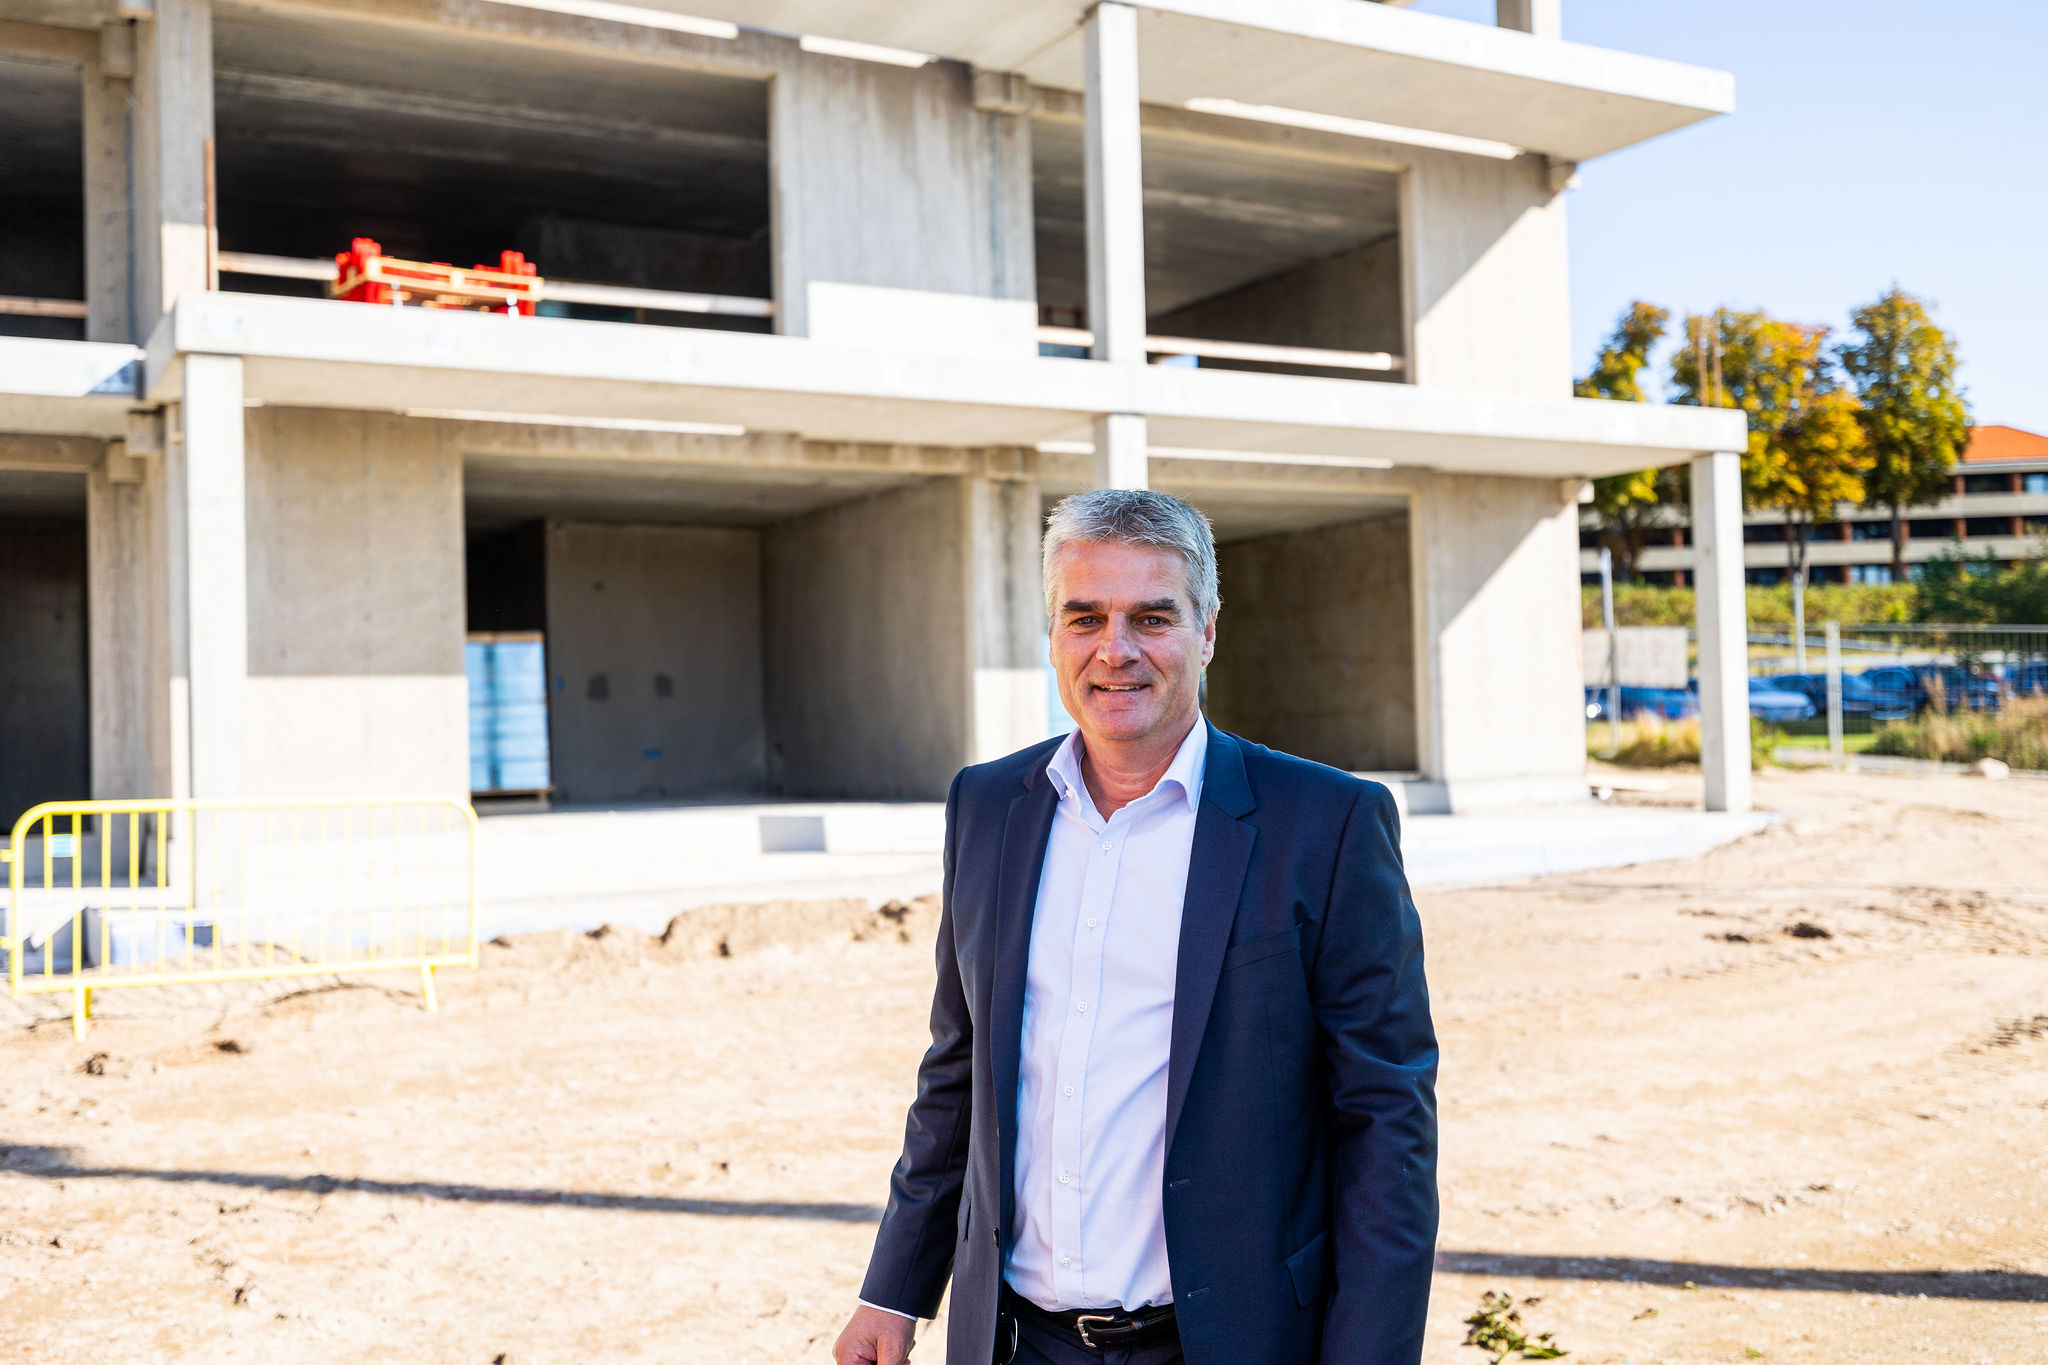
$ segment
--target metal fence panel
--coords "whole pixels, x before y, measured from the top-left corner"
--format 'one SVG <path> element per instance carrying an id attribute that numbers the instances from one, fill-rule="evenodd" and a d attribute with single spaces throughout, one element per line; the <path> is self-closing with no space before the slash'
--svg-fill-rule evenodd
<path id="1" fill-rule="evenodd" d="M 20 816 L 7 849 L 8 891 L 0 941 L 13 994 L 72 993 L 74 1031 L 83 1038 L 93 991 L 105 988 L 264 979 L 397 969 L 418 970 L 427 1009 L 434 1008 L 432 971 L 439 966 L 476 965 L 476 816 L 469 804 L 450 798 L 413 798 L 258 801 L 142 800 L 45 803 Z"/>

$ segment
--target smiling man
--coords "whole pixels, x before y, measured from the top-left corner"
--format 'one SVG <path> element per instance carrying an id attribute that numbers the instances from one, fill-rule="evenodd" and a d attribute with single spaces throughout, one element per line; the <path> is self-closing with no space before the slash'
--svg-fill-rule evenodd
<path id="1" fill-rule="evenodd" d="M 1207 724 L 1198 709 L 1201 673 L 1214 652 L 1219 601 L 1213 533 L 1196 508 L 1158 492 L 1102 490 L 1067 499 L 1050 516 L 1043 554 L 1052 656 L 1073 733 L 959 774 L 950 796 L 932 1036 L 859 1306 L 834 1349 L 838 1365 L 898 1365 L 908 1357 L 916 1318 L 934 1316 L 952 1278 L 948 1365 L 1314 1365 L 1409 1365 L 1420 1357 L 1436 1225 L 1434 1078 L 1436 1051 L 1423 974 L 1420 930 L 1399 859 L 1397 813 L 1386 788 L 1240 740 Z"/>

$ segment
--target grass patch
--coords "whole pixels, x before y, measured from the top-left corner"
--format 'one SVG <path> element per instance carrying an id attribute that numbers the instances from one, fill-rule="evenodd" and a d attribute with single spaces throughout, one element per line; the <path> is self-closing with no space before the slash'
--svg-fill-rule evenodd
<path id="1" fill-rule="evenodd" d="M 2018 769 L 2048 770 L 2048 698 L 2017 698 L 2008 700 L 2000 711 L 1994 713 L 1958 712 L 1931 712 L 1912 720 L 1889 723 L 1875 735 L 1867 753 L 1961 763 L 1992 757 Z"/>
<path id="2" fill-rule="evenodd" d="M 1701 752 L 1701 735 L 1699 719 L 1668 720 L 1647 712 L 1621 724 L 1617 753 L 1609 757 L 1609 725 L 1603 721 L 1590 723 L 1587 730 L 1587 756 L 1627 767 L 1657 768 L 1699 764 Z M 1751 719 L 1751 766 L 1758 769 L 1770 764 L 1770 751 L 1785 740 L 1783 732 Z"/>
<path id="3" fill-rule="evenodd" d="M 1779 744 L 1783 747 L 1787 747 L 1825 751 L 1828 747 L 1827 736 L 1824 731 L 1820 733 L 1791 732 L 1783 734 Z M 1860 732 L 1845 732 L 1843 739 L 1844 752 L 1852 754 L 1870 751 L 1879 737 L 1876 731 Z"/>

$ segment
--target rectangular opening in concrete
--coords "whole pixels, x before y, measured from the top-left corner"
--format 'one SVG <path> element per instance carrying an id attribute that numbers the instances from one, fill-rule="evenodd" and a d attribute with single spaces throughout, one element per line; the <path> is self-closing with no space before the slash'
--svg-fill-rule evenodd
<path id="1" fill-rule="evenodd" d="M 0 336 L 79 340 L 85 338 L 84 182 L 82 144 L 83 94 L 78 67 L 14 57 L 0 50 L 0 200 Z"/>
<path id="2" fill-rule="evenodd" d="M 84 799 L 90 796 L 90 734 L 87 628 L 86 488 L 82 475 L 0 470 L 0 834 L 8 833 L 23 810 L 43 801 Z"/>
<path id="3" fill-rule="evenodd" d="M 1283 156 L 1259 149 L 1148 133 L 1142 144 L 1149 335 L 1347 353 L 1355 364 L 1296 363 L 1267 356 L 1173 355 L 1162 363 L 1387 381 L 1404 379 L 1405 330 L 1397 174 L 1358 165 Z M 1038 298 L 1043 324 L 1086 328 L 1087 299 L 1083 128 L 1077 122 L 1040 118 L 1032 124 Z M 1048 342 L 1047 354 L 1084 353 Z"/>
<path id="4" fill-rule="evenodd" d="M 1216 652 L 1206 678 L 1206 709 L 1217 725 L 1257 742 L 1348 771 L 1411 772 L 1419 766 L 1409 517 L 1405 499 L 1394 495 L 1336 494 L 1313 500 L 1280 491 L 1186 489 L 1175 490 L 1203 508 L 1217 525 L 1221 609 Z"/>
<path id="5" fill-rule="evenodd" d="M 934 799 L 966 753 L 971 670 L 965 652 L 965 501 L 958 479 L 879 473 L 471 452 L 465 459 L 470 631 L 539 631 L 545 638 L 548 751 L 555 805 L 782 798 Z M 809 835 L 783 830 L 787 852 Z"/>
<path id="6" fill-rule="evenodd" d="M 223 251 L 330 260 L 356 237 L 374 238 L 392 256 L 465 265 L 496 263 L 502 250 L 521 250 L 549 280 L 766 299 L 771 295 L 766 82 L 648 64 L 304 14 L 230 11 L 215 19 L 216 97 L 221 239 Z M 768 319 L 550 300 L 540 306 L 544 314 L 763 331 Z M 319 282 L 230 274 L 231 289 L 318 295 Z"/>

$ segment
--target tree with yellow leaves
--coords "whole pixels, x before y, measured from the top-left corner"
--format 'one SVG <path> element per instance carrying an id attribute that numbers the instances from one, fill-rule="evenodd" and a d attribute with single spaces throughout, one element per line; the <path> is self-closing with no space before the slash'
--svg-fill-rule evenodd
<path id="1" fill-rule="evenodd" d="M 1612 552 L 1619 577 L 1636 578 L 1638 560 L 1659 518 L 1659 508 L 1684 505 L 1684 483 L 1679 470 L 1651 469 L 1594 480 L 1592 505 L 1599 520 L 1598 538 Z M 1651 350 L 1665 334 L 1670 310 L 1638 300 L 1621 317 L 1596 359 L 1592 372 L 1573 385 L 1577 397 L 1636 402 L 1646 401 L 1639 379 Z"/>
<path id="2" fill-rule="evenodd" d="M 1828 328 L 1777 320 L 1763 313 L 1722 310 L 1711 319 L 1687 318 L 1687 336 L 1702 328 L 1711 343 L 1685 346 L 1674 356 L 1672 377 L 1683 402 L 1739 408 L 1748 418 L 1748 444 L 1743 463 L 1744 499 L 1749 508 L 1777 511 L 1783 517 L 1788 573 L 1797 592 L 1806 585 L 1809 532 L 1814 523 L 1833 520 L 1839 503 L 1860 501 L 1872 459 L 1856 396 L 1842 387 L 1827 346 Z"/>

